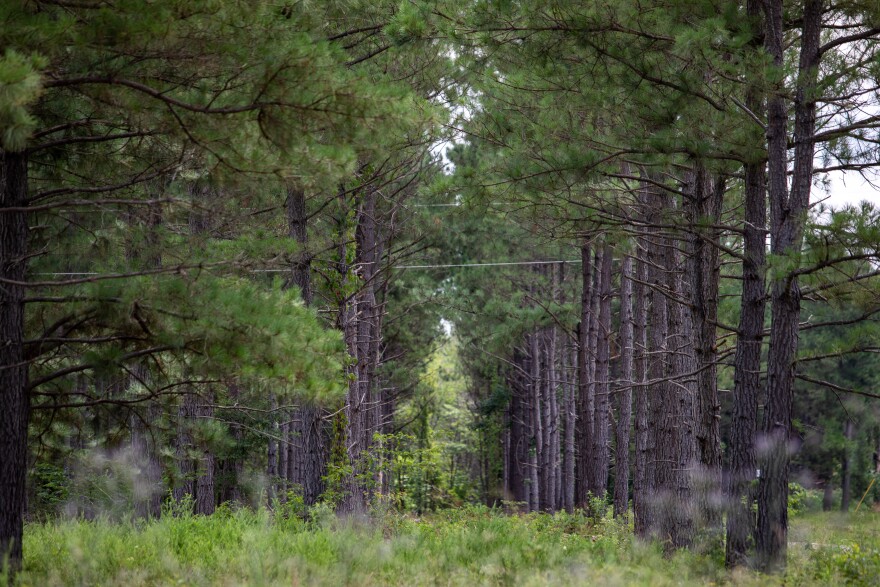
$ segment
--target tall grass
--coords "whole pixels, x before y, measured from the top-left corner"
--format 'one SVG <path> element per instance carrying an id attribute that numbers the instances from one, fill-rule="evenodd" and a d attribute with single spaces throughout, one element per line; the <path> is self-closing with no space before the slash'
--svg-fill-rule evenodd
<path id="1" fill-rule="evenodd" d="M 720 564 L 720 553 L 713 550 L 698 554 L 684 552 L 666 559 L 659 546 L 637 544 L 626 526 L 609 519 L 591 520 L 580 514 L 506 516 L 496 511 L 472 507 L 444 512 L 420 519 L 389 514 L 365 523 L 338 521 L 330 512 L 318 509 L 307 521 L 295 516 L 272 516 L 267 512 L 223 508 L 214 516 L 170 515 L 151 522 L 59 521 L 31 524 L 26 527 L 24 568 L 19 578 L 20 585 L 365 585 L 603 585 L 674 585 L 875 584 L 880 574 L 880 540 L 877 514 L 845 519 L 817 516 L 796 519 L 788 577 L 765 577 L 748 572 L 727 573 Z M 795 540 L 805 536 L 819 538 L 807 541 Z"/>

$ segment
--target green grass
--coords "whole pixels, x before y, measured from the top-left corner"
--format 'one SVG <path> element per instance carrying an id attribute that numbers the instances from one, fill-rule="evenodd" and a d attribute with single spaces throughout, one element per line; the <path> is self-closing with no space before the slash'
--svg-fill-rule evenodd
<path id="1" fill-rule="evenodd" d="M 19 579 L 21 585 L 428 585 L 492 585 L 599 584 L 605 587 L 617 585 L 690 585 L 723 584 L 748 585 L 851 584 L 874 585 L 880 575 L 880 515 L 871 513 L 854 517 L 815 515 L 794 519 L 789 572 L 785 578 L 769 578 L 741 570 L 731 575 L 721 567 L 719 550 L 699 554 L 684 552 L 667 559 L 656 546 L 641 545 L 630 539 L 631 530 L 611 520 L 590 521 L 578 514 L 510 516 L 480 508 L 464 508 L 421 518 L 387 515 L 369 524 L 342 523 L 326 512 L 305 523 L 297 518 L 272 520 L 267 512 L 223 510 L 211 517 L 170 517 L 147 523 L 118 523 L 106 521 L 66 521 L 31 524 L 26 527 L 24 570 Z"/>

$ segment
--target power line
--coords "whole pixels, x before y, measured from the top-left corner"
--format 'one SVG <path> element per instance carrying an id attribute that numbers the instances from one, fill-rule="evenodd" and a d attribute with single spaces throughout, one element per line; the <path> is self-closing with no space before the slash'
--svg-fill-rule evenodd
<path id="1" fill-rule="evenodd" d="M 487 267 L 496 266 L 536 265 L 576 263 L 581 263 L 581 260 L 544 260 L 532 261 L 510 262 L 493 262 L 481 263 L 459 264 L 416 265 L 395 266 L 394 269 L 422 269 L 445 268 Z"/>
<path id="2" fill-rule="evenodd" d="M 510 262 L 497 262 L 475 263 L 419 265 L 402 265 L 392 266 L 393 269 L 432 269 L 455 268 L 510 266 L 545 265 L 554 264 L 579 264 L 583 261 L 579 259 L 571 260 L 542 260 Z M 33 275 L 49 276 L 86 277 L 103 275 L 96 272 L 40 272 Z M 253 269 L 251 273 L 288 273 L 291 269 Z"/>

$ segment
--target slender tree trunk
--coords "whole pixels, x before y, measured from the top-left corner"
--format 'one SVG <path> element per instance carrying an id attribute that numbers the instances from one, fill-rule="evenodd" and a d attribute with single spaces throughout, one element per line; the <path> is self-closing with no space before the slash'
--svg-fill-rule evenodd
<path id="1" fill-rule="evenodd" d="M 594 250 L 593 261 L 593 275 L 590 296 L 589 352 L 587 362 L 588 384 L 588 408 L 591 420 L 590 426 L 591 434 L 589 473 L 587 479 L 589 493 L 594 497 L 604 497 L 605 487 L 601 485 L 601 476 L 597 468 L 600 462 L 599 447 L 597 440 L 598 428 L 601 424 L 600 419 L 600 413 L 597 409 L 597 398 L 598 384 L 596 376 L 597 370 L 597 359 L 599 347 L 600 330 L 599 319 L 599 309 L 601 297 L 601 249 Z"/>
<path id="2" fill-rule="evenodd" d="M 192 424 L 196 417 L 197 399 L 194 393 L 185 393 L 178 408 L 177 421 L 177 433 L 175 450 L 177 465 L 177 479 L 172 491 L 172 497 L 178 504 L 188 495 L 194 499 L 195 493 L 194 481 L 195 477 L 195 466 L 190 454 L 193 443 L 193 438 L 191 430 Z"/>
<path id="3" fill-rule="evenodd" d="M 276 483 L 278 472 L 278 450 L 279 444 L 277 439 L 279 434 L 278 411 L 277 399 L 274 393 L 270 397 L 270 412 L 271 424 L 270 435 L 267 448 L 267 473 L 268 481 L 267 486 L 268 490 L 267 493 L 268 505 L 271 507 L 277 496 Z"/>
<path id="4" fill-rule="evenodd" d="M 742 288 L 734 365 L 733 409 L 729 441 L 730 469 L 728 476 L 727 489 L 729 509 L 727 518 L 726 561 L 727 566 L 747 565 L 753 543 L 756 521 L 752 511 L 754 496 L 753 483 L 757 467 L 755 448 L 758 419 L 758 403 L 760 392 L 761 355 L 765 312 L 766 210 L 766 161 L 762 159 L 745 163 Z M 746 94 L 746 106 L 756 113 L 763 113 L 763 103 L 760 92 L 751 86 Z M 757 30 L 761 31 L 759 0 L 749 0 L 746 11 L 755 22 Z M 754 43 L 759 46 L 763 43 L 763 32 L 755 38 Z"/>
<path id="5" fill-rule="evenodd" d="M 0 334 L 4 343 L 0 346 L 0 460 L 0 556 L 8 555 L 10 567 L 13 573 L 20 567 L 22 556 L 23 515 L 26 503 L 25 483 L 27 464 L 27 436 L 29 411 L 28 382 L 28 369 L 24 359 L 24 287 L 20 284 L 26 280 L 28 235 L 28 224 L 25 212 L 8 211 L 3 208 L 22 208 L 27 206 L 28 175 L 28 161 L 26 153 L 16 153 L 0 150 L 0 278 L 7 280 L 0 288 Z"/>
<path id="6" fill-rule="evenodd" d="M 667 509 L 669 527 L 663 531 L 673 547 L 689 547 L 693 541 L 695 530 L 694 521 L 695 517 L 694 472 L 699 463 L 697 443 L 696 398 L 697 394 L 692 378 L 696 368 L 693 352 L 693 335 L 686 306 L 678 300 L 687 300 L 687 295 L 683 281 L 683 260 L 671 240 L 665 256 L 669 264 L 666 268 L 667 286 L 675 301 L 668 303 L 667 317 L 669 322 L 670 380 L 669 393 L 674 402 L 672 406 L 673 422 L 670 428 L 673 459 L 673 470 L 668 473 L 675 484 L 674 491 L 669 493 L 675 500 L 674 506 Z"/>
<path id="7" fill-rule="evenodd" d="M 279 431 L 278 462 L 278 495 L 281 502 L 286 502 L 287 498 L 290 454 L 290 424 L 292 417 L 291 411 L 286 409 L 280 412 L 281 420 Z"/>
<path id="8" fill-rule="evenodd" d="M 775 279 L 771 295 L 772 318 L 768 361 L 767 398 L 763 428 L 767 450 L 760 456 L 761 474 L 758 490 L 758 519 L 757 546 L 759 565 L 763 570 L 776 571 L 784 568 L 786 560 L 788 519 L 787 514 L 792 395 L 794 379 L 794 360 L 797 352 L 800 293 L 797 275 L 793 274 Z M 813 167 L 816 114 L 815 89 L 819 59 L 820 28 L 823 4 L 821 0 L 807 0 L 804 6 L 801 45 L 795 101 L 795 153 L 790 194 L 787 181 L 787 113 L 783 94 L 779 90 L 768 99 L 768 167 L 771 220 L 771 249 L 774 255 L 794 255 L 800 251 L 809 202 Z M 783 52 L 783 10 L 781 0 L 768 0 L 765 5 L 767 48 L 776 66 L 781 68 Z"/>
<path id="9" fill-rule="evenodd" d="M 629 500 L 629 479 L 630 435 L 632 415 L 632 394 L 634 341 L 632 269 L 632 258 L 625 254 L 622 259 L 620 290 L 620 328 L 619 343 L 621 356 L 620 361 L 620 383 L 617 390 L 618 416 L 616 435 L 614 502 L 614 513 L 617 518 L 627 515 Z"/>
<path id="10" fill-rule="evenodd" d="M 324 490 L 323 477 L 326 473 L 329 456 L 329 431 L 323 417 L 323 410 L 318 407 L 307 405 L 293 411 L 291 416 L 290 433 L 288 438 L 290 454 L 289 459 L 288 478 L 292 485 L 302 491 L 304 504 L 310 506 L 315 504 Z M 300 189 L 289 190 L 287 204 L 289 236 L 302 246 L 292 264 L 289 285 L 298 287 L 305 305 L 310 306 L 312 302 L 311 273 L 311 255 L 306 249 L 308 242 L 306 201 L 304 191 Z"/>
<path id="11" fill-rule="evenodd" d="M 541 370 L 538 335 L 533 333 L 529 337 L 531 375 L 529 388 L 530 394 L 531 417 L 530 438 L 530 476 L 531 480 L 530 489 L 531 493 L 530 508 L 533 511 L 540 509 L 542 504 L 541 488 L 542 472 L 540 466 L 543 454 L 543 442 L 541 404 Z"/>
<path id="12" fill-rule="evenodd" d="M 138 518 L 157 518 L 161 516 L 161 507 L 165 489 L 162 477 L 162 469 L 159 457 L 159 444 L 156 436 L 157 430 L 151 425 L 160 418 L 160 407 L 155 403 L 150 403 L 143 414 L 133 411 L 129 419 L 131 455 L 137 472 L 134 484 L 134 515 Z M 150 378 L 148 367 L 140 362 L 132 366 L 133 377 L 128 378 L 130 388 L 140 382 L 149 382 Z"/>
<path id="13" fill-rule="evenodd" d="M 578 366 L 576 414 L 576 468 L 575 507 L 583 507 L 587 506 L 592 466 L 593 405 L 590 390 L 591 383 L 589 371 L 590 355 L 590 326 L 592 322 L 592 257 L 589 245 L 585 243 L 581 248 L 582 270 L 581 306 L 580 321 L 578 332 Z"/>
<path id="14" fill-rule="evenodd" d="M 670 534 L 672 510 L 679 506 L 674 496 L 677 486 L 676 418 L 677 407 L 675 393 L 668 378 L 672 368 L 669 366 L 668 305 L 664 291 L 668 288 L 665 272 L 670 265 L 666 258 L 668 254 L 668 244 L 657 229 L 650 228 L 650 235 L 647 239 L 649 269 L 647 279 L 650 285 L 649 340 L 648 348 L 650 349 L 649 378 L 653 383 L 648 390 L 650 401 L 649 423 L 652 430 L 653 446 L 652 457 L 648 462 L 650 513 L 648 517 L 651 523 L 647 531 L 651 534 L 659 534 L 659 538 L 665 542 L 671 539 Z M 647 189 L 649 209 L 649 216 L 659 217 L 664 213 L 663 196 L 657 193 L 657 188 L 652 187 Z"/>
<path id="15" fill-rule="evenodd" d="M 350 352 L 356 359 L 353 372 L 355 377 L 350 386 L 346 400 L 347 440 L 348 453 L 352 466 L 352 474 L 340 508 L 343 513 L 362 514 L 366 512 L 370 491 L 365 483 L 364 456 L 370 449 L 376 421 L 374 409 L 378 408 L 376 394 L 374 390 L 374 375 L 378 360 L 379 316 L 375 293 L 380 249 L 377 236 L 376 191 L 370 186 L 366 186 L 359 192 L 360 196 L 355 234 L 356 246 L 356 260 L 361 280 L 349 318 L 350 333 L 346 338 Z"/>
<path id="16" fill-rule="evenodd" d="M 562 388 L 558 366 L 558 344 L 559 335 L 557 327 L 553 325 L 549 330 L 547 340 L 548 389 L 550 432 L 549 430 L 550 447 L 548 459 L 550 479 L 550 511 L 556 511 L 560 509 L 562 504 L 561 485 L 561 459 L 559 392 Z M 555 304 L 559 302 L 559 273 L 558 266 L 554 265 L 550 267 L 551 276 L 552 298 Z"/>
<path id="17" fill-rule="evenodd" d="M 833 484 L 831 479 L 824 480 L 823 497 L 823 502 L 822 507 L 823 511 L 827 512 L 833 510 Z"/>
<path id="18" fill-rule="evenodd" d="M 845 422 L 843 431 L 845 442 L 841 462 L 841 512 L 848 512 L 850 508 L 851 496 L 851 463 L 850 461 L 851 449 L 850 445 L 854 435 L 853 421 L 849 417 Z"/>
<path id="19" fill-rule="evenodd" d="M 562 492 L 563 508 L 570 513 L 574 510 L 575 502 L 575 439 L 576 403 L 575 399 L 576 391 L 576 384 L 570 370 L 576 365 L 576 357 L 566 349 L 563 355 L 563 362 L 562 369 L 564 376 L 564 400 L 563 407 L 565 432 L 563 454 Z"/>
<path id="20" fill-rule="evenodd" d="M 607 243 L 602 246 L 601 261 L 597 261 L 598 273 L 598 309 L 596 321 L 596 353 L 594 382 L 595 396 L 595 403 L 593 444 L 594 464 L 593 490 L 595 495 L 601 497 L 607 493 L 610 458 L 610 439 L 611 417 L 610 387 L 609 383 L 610 371 L 611 292 L 611 284 L 613 256 L 611 247 Z"/>
<path id="21" fill-rule="evenodd" d="M 649 427 L 649 391 L 646 384 L 648 375 L 647 327 L 648 301 L 647 289 L 645 285 L 647 274 L 644 262 L 637 256 L 636 265 L 636 281 L 634 285 L 633 334 L 633 345 L 635 354 L 634 369 L 634 378 L 637 385 L 635 396 L 635 460 L 633 484 L 634 531 L 637 537 L 645 538 L 649 536 L 652 527 L 650 497 L 653 487 L 653 476 L 650 466 L 651 431 Z"/>
<path id="22" fill-rule="evenodd" d="M 689 197 L 685 198 L 687 218 L 692 230 L 688 238 L 689 265 L 688 270 L 689 281 L 691 329 L 693 333 L 697 390 L 696 405 L 697 423 L 696 436 L 701 468 L 699 475 L 699 509 L 706 526 L 720 531 L 721 518 L 717 503 L 721 502 L 721 467 L 720 404 L 718 395 L 716 329 L 720 272 L 718 247 L 721 232 L 714 226 L 720 223 L 724 189 L 724 180 L 714 180 L 700 161 L 694 165 L 693 184 Z"/>
<path id="23" fill-rule="evenodd" d="M 541 475 L 541 495 L 540 506 L 543 511 L 552 511 L 554 503 L 553 484 L 553 460 L 552 456 L 553 448 L 552 401 L 552 369 L 549 352 L 550 344 L 549 338 L 550 330 L 546 328 L 538 332 L 537 341 L 541 360 L 540 403 L 542 446 L 540 465 Z"/>
<path id="24" fill-rule="evenodd" d="M 218 503 L 230 503 L 244 504 L 241 484 L 243 473 L 243 459 L 239 457 L 237 449 L 233 454 L 229 454 L 217 464 L 218 478 L 215 483 L 219 486 L 218 493 Z M 230 381 L 227 385 L 228 396 L 233 405 L 239 401 L 240 395 L 240 387 L 236 381 Z M 230 423 L 232 440 L 240 451 L 242 439 L 242 427 L 236 423 Z"/>
<path id="25" fill-rule="evenodd" d="M 509 402 L 504 414 L 504 426 L 502 432 L 502 459 L 503 463 L 502 470 L 502 498 L 505 502 L 514 500 L 512 489 L 512 458 L 511 441 L 512 435 L 511 430 L 512 426 L 511 405 Z"/>
<path id="26" fill-rule="evenodd" d="M 197 465 L 197 475 L 195 485 L 195 513 L 201 515 L 210 515 L 214 513 L 216 504 L 215 487 L 215 457 L 212 448 L 203 442 L 200 448 L 202 453 Z M 212 404 L 214 400 L 214 392 L 209 390 L 205 392 L 205 399 L 198 402 L 197 410 L 200 421 L 213 419 L 214 411 Z"/>
<path id="27" fill-rule="evenodd" d="M 510 454 L 509 467 L 509 490 L 513 501 L 528 505 L 530 497 L 528 467 L 528 413 L 524 399 L 524 390 L 526 386 L 521 384 L 521 377 L 517 372 L 510 376 L 509 384 L 512 392 L 510 407 L 510 433 L 509 450 Z M 522 365 L 522 358 L 520 352 L 515 352 L 513 364 Z"/>

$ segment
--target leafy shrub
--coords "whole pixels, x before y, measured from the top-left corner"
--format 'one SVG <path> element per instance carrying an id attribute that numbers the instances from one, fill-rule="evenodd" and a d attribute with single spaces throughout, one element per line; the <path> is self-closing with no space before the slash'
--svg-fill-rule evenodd
<path id="1" fill-rule="evenodd" d="M 70 480 L 63 469 L 50 463 L 40 462 L 35 467 L 31 475 L 34 486 L 34 494 L 36 499 L 32 509 L 35 516 L 40 517 L 48 516 L 56 513 L 62 504 L 68 500 L 70 493 Z"/>
<path id="2" fill-rule="evenodd" d="M 809 512 L 817 512 L 821 510 L 822 504 L 822 498 L 819 492 L 814 490 L 809 490 L 797 483 L 791 482 L 789 486 L 788 511 L 789 517 L 795 516 Z"/>

